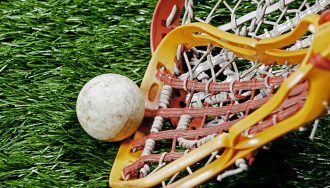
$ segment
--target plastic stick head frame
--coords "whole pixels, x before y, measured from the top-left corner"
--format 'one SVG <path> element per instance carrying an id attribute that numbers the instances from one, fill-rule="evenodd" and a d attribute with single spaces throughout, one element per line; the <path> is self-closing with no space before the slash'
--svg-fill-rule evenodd
<path id="1" fill-rule="evenodd" d="M 185 25 L 174 30 L 166 36 L 160 44 L 151 60 L 142 83 L 141 88 L 146 98 L 146 108 L 151 109 L 158 109 L 157 105 L 163 83 L 155 77 L 159 69 L 165 67 L 168 72 L 173 73 L 173 60 L 176 54 L 177 46 L 182 44 L 189 49 L 195 46 L 207 46 L 210 42 L 214 46 L 218 46 L 228 49 L 233 52 L 238 56 L 249 60 L 256 61 L 267 64 L 271 58 L 278 64 L 291 63 L 300 65 L 299 69 L 285 80 L 272 99 L 248 116 L 231 127 L 228 132 L 215 137 L 214 139 L 160 169 L 159 171 L 141 179 L 131 180 L 125 181 L 121 179 L 121 170 L 128 164 L 138 159 L 142 152 L 138 152 L 134 153 L 130 152 L 131 148 L 132 140 L 128 139 L 123 142 L 118 152 L 116 160 L 113 166 L 110 178 L 110 185 L 114 187 L 151 187 L 170 177 L 179 171 L 199 161 L 214 151 L 221 149 L 225 149 L 220 157 L 209 164 L 201 168 L 193 173 L 170 185 L 170 187 L 191 187 L 196 186 L 209 179 L 230 166 L 238 159 L 243 157 L 262 146 L 292 130 L 296 129 L 317 118 L 326 112 L 324 104 L 329 102 L 330 96 L 330 73 L 328 68 L 330 63 L 330 49 L 329 44 L 330 24 L 327 22 L 319 25 L 320 16 L 316 15 L 311 15 L 304 18 L 297 26 L 294 30 L 281 36 L 267 39 L 257 40 L 249 38 L 236 36 L 222 31 L 207 24 L 200 23 Z M 275 108 L 279 106 L 296 85 L 304 81 L 308 81 L 309 85 L 308 91 L 305 102 L 300 110 L 293 115 L 281 121 L 275 126 L 269 127 L 262 131 L 248 137 L 242 133 L 256 124 L 261 120 L 269 115 Z M 315 26 L 314 39 L 312 45 L 307 49 L 292 51 L 279 50 L 293 43 L 305 34 L 310 25 Z M 134 139 L 138 139 L 148 134 L 149 127 L 142 125 L 135 135 Z"/>

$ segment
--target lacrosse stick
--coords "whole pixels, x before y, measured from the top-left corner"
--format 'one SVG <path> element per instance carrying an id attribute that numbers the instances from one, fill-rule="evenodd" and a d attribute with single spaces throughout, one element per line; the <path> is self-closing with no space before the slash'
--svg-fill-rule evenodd
<path id="1" fill-rule="evenodd" d="M 181 24 L 186 24 L 195 21 L 210 23 L 225 31 L 228 31 L 243 36 L 247 36 L 260 39 L 279 35 L 292 29 L 306 15 L 319 12 L 325 9 L 330 3 L 330 1 L 324 0 L 312 2 L 303 1 L 297 2 L 292 0 L 278 1 L 253 1 L 249 2 L 237 1 L 224 1 L 220 0 L 212 3 L 187 0 L 175 0 L 171 1 L 159 0 L 155 10 L 151 27 L 150 41 L 152 52 L 161 40 L 167 33 Z M 251 62 L 252 68 L 237 68 L 236 58 L 225 50 L 215 52 L 211 49 L 203 52 L 202 57 L 208 53 L 212 58 L 205 58 L 204 62 L 208 61 L 215 67 L 222 62 L 231 61 L 232 63 L 227 66 L 223 76 L 218 76 L 217 78 L 225 76 L 228 77 L 221 82 L 225 83 L 242 80 L 260 79 L 270 80 L 278 76 L 286 77 L 289 72 L 293 71 L 296 67 L 292 65 L 286 66 L 258 66 L 258 62 Z M 208 63 L 200 63 L 193 71 L 193 79 L 197 79 L 203 82 L 203 78 L 212 76 L 207 68 Z M 305 35 L 303 40 L 299 40 L 287 49 L 291 50 L 300 49 L 309 46 L 311 41 L 312 35 Z M 185 52 L 182 46 L 178 46 L 181 55 L 178 53 L 175 63 L 176 75 L 185 74 L 179 71 L 179 66 L 183 63 Z M 240 169 L 235 169 L 219 175 L 217 179 L 219 180 L 246 170 L 245 167 Z M 222 94 L 207 98 L 207 100 L 213 104 L 221 101 L 225 95 L 224 91 Z M 196 101 L 204 98 L 203 92 L 199 92 L 194 94 L 191 105 L 196 107 Z M 313 126 L 313 129 L 310 135 L 310 139 L 314 139 L 319 120 L 316 120 Z M 191 146 L 193 142 L 188 143 L 185 139 L 180 138 L 179 145 L 187 145 Z M 245 158 L 250 166 L 254 159 L 254 153 Z M 179 106 L 179 100 L 175 103 L 172 99 L 169 106 Z M 245 7 L 247 7 L 256 11 L 247 12 Z M 189 59 L 189 64 L 195 64 L 194 60 Z M 200 52 L 194 51 L 193 55 L 198 56 Z M 273 122 L 276 122 L 276 118 L 281 116 L 273 116 Z M 189 95 L 189 92 L 183 93 L 181 91 L 181 95 Z M 204 137 L 205 139 L 212 137 L 212 134 Z M 258 71 L 258 73 L 253 75 L 253 71 Z M 203 3 L 208 5 L 203 7 Z M 204 106 L 199 103 L 199 107 Z M 304 127 L 299 130 L 305 130 Z M 203 59 L 201 57 L 198 62 Z M 192 123 L 196 122 L 196 118 Z M 206 15 L 207 10 L 210 10 Z M 263 147 L 268 149 L 268 146 Z M 180 21 L 180 14 L 182 15 Z"/>
<path id="2" fill-rule="evenodd" d="M 228 131 L 228 127 L 262 105 L 273 93 L 270 84 L 275 89 L 288 74 L 296 69 L 295 65 L 269 66 L 260 65 L 256 62 L 244 62 L 251 67 L 239 67 L 242 60 L 235 58 L 234 54 L 224 49 L 218 52 L 212 48 L 203 51 L 199 48 L 193 48 L 189 53 L 183 46 L 179 44 L 174 62 L 175 77 L 186 81 L 188 71 L 182 68 L 188 63 L 195 67 L 191 70 L 192 79 L 204 82 L 208 85 L 214 78 L 223 83 L 224 88 L 233 88 L 234 80 L 236 87 L 247 90 L 238 96 L 229 89 L 214 93 L 208 93 L 200 90 L 193 92 L 184 87 L 176 89 L 166 84 L 159 106 L 161 108 L 183 107 L 187 106 L 192 107 L 222 106 L 231 105 L 242 109 L 246 108 L 240 104 L 244 95 L 249 97 L 253 104 L 238 115 L 224 107 L 223 111 L 227 110 L 226 114 L 205 122 L 211 116 L 196 117 L 192 118 L 188 115 L 177 117 L 170 117 L 169 119 L 174 128 L 182 130 L 182 134 L 178 134 L 177 130 L 163 131 L 162 126 L 169 122 L 161 116 L 156 116 L 150 135 L 143 140 L 134 142 L 134 150 L 143 150 L 143 155 L 140 160 L 131 166 L 127 166 L 124 170 L 125 177 L 137 175 L 129 175 L 129 171 L 134 171 L 143 177 L 166 162 L 170 162 L 181 156 L 183 152 L 170 152 L 166 154 L 155 147 L 155 143 L 159 143 L 163 139 L 174 139 L 172 145 L 187 150 L 195 148 L 211 139 L 217 134 Z M 280 1 L 253 1 L 248 5 L 254 7 L 255 11 L 246 13 L 240 8 L 245 2 L 239 1 L 234 3 L 223 1 L 218 1 L 204 19 L 196 17 L 198 10 L 194 14 L 194 9 L 204 9 L 197 5 L 193 6 L 193 1 L 173 0 L 174 1 L 160 0 L 155 10 L 151 27 L 151 50 L 155 49 L 163 37 L 169 32 L 181 24 L 186 24 L 195 21 L 210 23 L 220 17 L 219 28 L 223 30 L 233 32 L 237 35 L 248 36 L 259 39 L 278 35 L 292 29 L 306 15 L 319 12 L 327 7 L 330 1 L 322 0 L 310 5 L 305 1 L 298 3 L 292 0 Z M 299 107 L 296 106 L 271 116 L 268 120 L 255 126 L 250 132 L 255 132 L 273 124 L 287 117 Z M 219 180 L 246 170 L 246 160 L 238 160 L 236 169 L 230 170 L 218 176 Z M 294 50 L 309 46 L 312 36 L 308 35 L 287 49 Z M 254 152 L 245 157 L 250 166 L 254 159 Z M 206 163 L 208 163 L 218 156 L 215 151 Z M 251 87 L 256 79 L 261 86 L 255 88 Z M 158 167 L 152 169 L 150 164 L 159 163 Z M 216 75 L 214 71 L 219 65 L 221 68 Z M 311 138 L 315 133 L 317 123 L 313 128 Z M 183 137 L 180 135 L 196 135 Z M 258 94 L 251 95 L 251 91 Z M 189 81 L 184 82 L 189 85 Z M 196 134 L 200 130 L 201 134 Z M 222 20 L 230 20 L 222 22 Z M 181 129 L 189 129 L 187 131 Z"/>
<path id="3" fill-rule="evenodd" d="M 170 1 L 164 0 L 160 0 L 156 7 L 152 21 L 150 37 L 151 51 L 153 52 L 163 37 L 170 31 L 180 25 L 180 14 L 182 14 L 181 25 L 196 21 L 221 25 L 217 27 L 225 31 L 233 32 L 238 35 L 245 36 L 249 36 L 253 38 L 264 38 L 277 36 L 292 29 L 303 17 L 309 14 L 314 14 L 326 9 L 330 3 L 330 0 L 317 0 L 312 4 L 306 1 L 297 2 L 293 0 L 281 0 L 277 1 L 271 0 L 265 0 L 246 2 L 241 1 L 229 2 L 221 0 L 215 2 L 212 8 L 212 3 L 202 2 L 195 2 L 195 6 L 193 0 L 176 0 Z M 258 69 L 268 70 L 267 77 L 268 79 L 273 73 L 280 74 L 286 75 L 293 66 L 281 66 L 282 71 L 279 70 L 273 71 L 271 66 L 263 66 Z M 308 47 L 311 41 L 312 35 L 306 35 L 303 40 L 297 42 L 288 49 L 292 50 Z M 238 70 L 236 64 L 235 60 L 232 60 L 232 68 L 227 68 L 227 72 L 235 73 L 237 75 L 225 75 L 229 78 L 239 80 L 238 74 L 243 71 L 247 72 L 248 70 Z M 315 120 L 311 134 L 309 139 L 313 139 L 318 125 L 319 120 Z M 227 54 L 227 50 L 222 50 L 219 55 L 227 55 L 227 59 L 233 59 L 232 54 Z M 177 61 L 175 65 L 179 65 L 181 56 L 177 54 Z M 198 9 L 202 9 L 205 16 L 200 16 Z M 206 76 L 203 70 L 203 74 L 199 74 L 199 79 Z M 209 13 L 205 15 L 205 9 L 210 9 Z M 181 74 L 176 67 L 176 73 Z M 250 12 L 246 12 L 247 10 L 256 9 Z M 212 49 L 207 53 L 213 54 Z M 244 79 L 249 78 L 248 74 Z M 203 3 L 208 5 L 203 7 Z"/>
<path id="4" fill-rule="evenodd" d="M 169 186 L 178 187 L 176 186 L 188 187 L 195 186 L 205 181 L 231 165 L 240 158 L 244 157 L 261 146 L 276 138 L 313 120 L 325 112 L 324 104 L 328 103 L 330 90 L 325 83 L 330 80 L 329 67 L 329 51 L 327 35 L 330 33 L 329 24 L 318 25 L 319 17 L 314 15 L 306 17 L 291 33 L 269 39 L 257 40 L 249 38 L 241 37 L 226 33 L 206 24 L 195 24 L 184 26 L 175 30 L 165 38 L 151 60 L 144 79 L 141 88 L 146 97 L 146 117 L 161 116 L 165 118 L 178 117 L 185 113 L 193 117 L 202 115 L 206 116 L 218 115 L 233 110 L 238 113 L 243 106 L 231 105 L 230 109 L 212 108 L 199 109 L 195 108 L 175 109 L 157 109 L 157 102 L 162 99 L 160 88 L 165 82 L 175 88 L 183 88 L 194 90 L 201 90 L 205 89 L 209 92 L 218 92 L 222 90 L 232 90 L 234 96 L 238 88 L 234 89 L 236 84 L 243 86 L 246 82 L 234 82 L 233 87 L 228 84 L 219 84 L 214 82 L 207 84 L 200 84 L 191 80 L 182 82 L 171 76 L 163 76 L 167 74 L 172 75 L 174 69 L 171 65 L 176 53 L 176 46 L 183 44 L 188 49 L 197 46 L 212 44 L 230 50 L 240 57 L 263 63 L 270 63 L 268 59 L 273 59 L 278 63 L 297 63 L 302 62 L 298 70 L 282 83 L 277 92 L 268 103 L 264 105 L 242 120 L 233 122 L 227 121 L 227 127 L 220 127 L 215 132 L 227 129 L 229 133 L 224 133 L 192 151 L 179 159 L 162 168 L 162 162 L 160 162 L 160 170 L 139 180 L 127 180 L 126 174 L 122 180 L 119 172 L 128 164 L 136 161 L 142 152 L 131 153 L 130 150 L 138 150 L 138 142 L 151 136 L 145 137 L 147 127 L 143 125 L 135 135 L 134 141 L 127 139 L 120 148 L 110 177 L 110 186 L 150 187 L 155 185 L 204 158 L 213 152 L 225 147 L 220 157 L 186 177 Z M 293 43 L 305 33 L 310 24 L 314 25 L 315 31 L 313 45 L 308 49 L 288 51 L 278 49 Z M 245 110 L 256 108 L 268 100 L 254 103 L 244 104 Z M 276 126 L 267 123 L 272 114 L 278 115 Z M 189 137 L 193 130 L 184 132 L 177 130 L 175 134 L 182 137 Z M 262 86 L 255 81 L 252 85 L 244 87 L 252 87 L 254 91 Z M 200 133 L 208 134 L 210 130 L 205 129 L 193 133 L 195 137 Z M 257 123 L 263 123 L 263 128 L 254 129 Z M 272 87 L 276 85 L 276 81 L 264 84 Z M 129 169 L 129 176 L 134 177 L 135 173 Z M 161 156 L 162 160 L 166 161 L 166 154 Z M 181 156 L 169 155 L 173 158 Z M 130 166 L 134 168 L 140 164 Z M 157 78 L 151 76 L 157 74 Z M 317 92 L 322 88 L 323 92 Z M 230 127 L 233 123 L 237 124 Z M 199 35 L 195 33 L 204 33 Z"/>

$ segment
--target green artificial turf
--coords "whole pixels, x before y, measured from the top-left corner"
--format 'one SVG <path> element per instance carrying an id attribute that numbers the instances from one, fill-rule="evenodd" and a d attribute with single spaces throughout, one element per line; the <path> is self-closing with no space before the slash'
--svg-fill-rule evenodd
<path id="1" fill-rule="evenodd" d="M 86 134 L 80 126 L 75 114 L 75 102 L 80 89 L 90 79 L 103 73 L 116 73 L 125 75 L 140 84 L 150 56 L 149 39 L 149 27 L 156 0 L 56 0 L 43 1 L 29 0 L 0 1 L 0 187 L 107 187 L 109 173 L 120 143 L 105 143 L 95 140 Z M 304 132 L 295 132 L 274 142 L 270 150 L 261 150 L 249 172 L 228 178 L 221 182 L 211 181 L 203 186 L 242 187 L 324 187 L 330 184 L 330 139 L 329 118 L 323 118 L 314 141 L 308 139 L 310 128 Z"/>

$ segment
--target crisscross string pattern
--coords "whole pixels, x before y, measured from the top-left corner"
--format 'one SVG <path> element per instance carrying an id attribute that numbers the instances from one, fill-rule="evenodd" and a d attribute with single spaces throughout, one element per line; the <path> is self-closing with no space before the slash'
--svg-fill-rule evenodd
<path id="1" fill-rule="evenodd" d="M 276 91 L 283 80 L 292 72 L 296 71 L 297 65 L 274 65 L 268 66 L 238 58 L 231 52 L 222 48 L 215 48 L 210 44 L 206 47 L 194 47 L 189 50 L 183 45 L 179 45 L 174 63 L 174 74 L 170 74 L 162 67 L 155 76 L 164 83 L 158 104 L 159 108 L 155 110 L 146 110 L 145 116 L 153 119 L 150 134 L 140 139 L 133 141 L 131 152 L 142 151 L 141 158 L 123 169 L 123 179 L 136 178 L 141 178 L 155 172 L 166 164 L 184 155 L 191 150 L 205 143 L 217 135 L 227 131 L 235 123 L 268 101 Z M 226 1 L 216 1 L 214 6 L 206 16 L 200 17 L 198 10 L 198 3 L 194 6 L 193 0 L 186 0 L 184 4 L 185 10 L 182 14 L 181 23 L 185 24 L 195 21 L 200 21 L 213 24 L 220 24 L 219 28 L 240 35 L 255 38 L 261 38 L 277 36 L 291 30 L 305 15 L 322 11 L 329 5 L 330 1 L 316 1 L 312 3 L 305 1 L 297 3 L 292 0 L 268 1 L 253 1 L 247 3 L 240 0 L 233 4 Z M 245 132 L 247 137 L 274 125 L 278 122 L 291 116 L 301 108 L 307 95 L 308 82 L 302 82 L 291 91 L 286 100 L 267 117 Z M 251 164 L 254 159 L 252 154 L 243 159 L 236 160 L 235 167 L 219 175 L 217 179 L 220 180 L 226 177 L 243 171 L 247 169 L 247 163 Z M 165 21 L 165 27 L 172 29 L 177 26 L 172 24 L 178 10 L 182 9 L 179 5 L 173 4 L 171 11 Z M 286 49 L 293 50 L 304 48 L 310 45 L 312 37 L 312 33 Z M 195 166 L 206 165 L 220 156 L 222 151 L 215 151 L 202 163 Z M 170 184 L 181 174 L 177 173 L 166 182 L 162 183 L 163 187 Z M 241 8 L 253 6 L 255 11 L 247 12 Z M 186 172 L 181 172 L 191 174 L 196 166 L 186 168 Z"/>

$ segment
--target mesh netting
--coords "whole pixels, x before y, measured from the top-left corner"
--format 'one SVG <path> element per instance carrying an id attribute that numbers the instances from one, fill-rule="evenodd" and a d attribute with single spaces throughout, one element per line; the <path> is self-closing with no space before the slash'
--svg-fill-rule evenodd
<path id="1" fill-rule="evenodd" d="M 143 151 L 140 159 L 127 166 L 123 170 L 123 180 L 146 177 L 149 173 L 154 173 L 168 163 L 184 155 L 191 150 L 202 145 L 217 135 L 228 131 L 232 125 L 249 114 L 269 100 L 274 94 L 284 79 L 297 69 L 297 65 L 274 65 L 268 66 L 239 58 L 226 49 L 214 47 L 210 44 L 204 47 L 198 46 L 187 50 L 184 45 L 179 45 L 174 63 L 175 69 L 174 74 L 169 74 L 164 67 L 159 70 L 156 77 L 164 83 L 158 104 L 159 108 L 155 110 L 147 109 L 145 116 L 151 119 L 152 123 L 150 134 L 140 139 L 134 140 L 131 148 L 131 152 Z M 302 18 L 308 14 L 317 13 L 327 8 L 330 1 L 320 1 L 308 2 L 307 0 L 298 2 L 292 0 L 270 1 L 221 1 L 209 2 L 204 5 L 199 2 L 195 3 L 191 0 L 186 0 L 184 10 L 181 14 L 181 23 L 185 24 L 197 21 L 204 22 L 219 26 L 219 28 L 240 35 L 259 39 L 268 37 L 277 36 L 293 29 Z M 251 136 L 291 116 L 301 108 L 306 98 L 308 87 L 308 82 L 302 82 L 292 90 L 284 102 L 267 117 L 251 128 L 245 131 L 245 136 Z M 221 155 L 222 151 L 216 151 L 203 161 L 187 168 L 185 172 L 179 172 L 165 182 L 163 182 L 163 186 L 170 184 L 177 178 L 186 174 L 190 174 L 199 167 L 208 164 Z M 236 160 L 236 166 L 219 175 L 218 180 L 245 170 L 254 160 L 253 153 L 244 159 Z M 295 50 L 308 47 L 311 42 L 313 30 L 311 29 L 310 35 L 306 35 L 292 46 L 288 46 L 286 50 Z M 171 12 L 166 19 L 165 26 L 169 28 L 176 28 L 172 23 L 178 10 L 183 9 L 174 3 Z"/>

